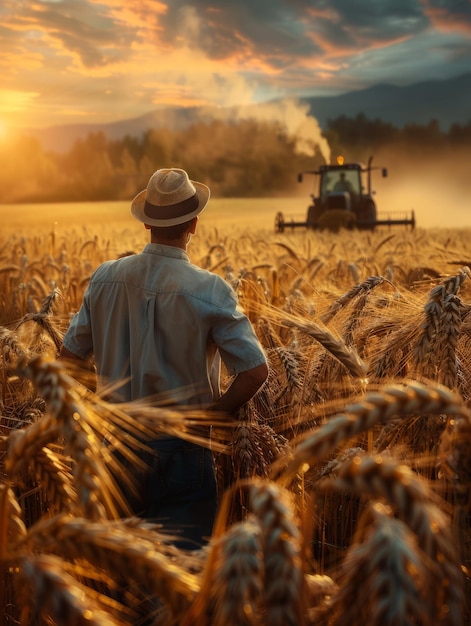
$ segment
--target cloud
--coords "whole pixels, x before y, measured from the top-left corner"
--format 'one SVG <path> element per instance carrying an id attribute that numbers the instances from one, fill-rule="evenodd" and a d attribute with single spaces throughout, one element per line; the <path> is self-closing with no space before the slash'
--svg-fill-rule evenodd
<path id="1" fill-rule="evenodd" d="M 421 0 L 424 9 L 424 13 L 429 19 L 435 28 L 445 31 L 458 32 L 460 31 L 468 35 L 471 31 L 471 3 L 466 0 Z"/>
<path id="2" fill-rule="evenodd" d="M 298 58 L 321 57 L 326 50 L 351 49 L 355 46 L 360 48 L 378 40 L 387 42 L 417 33 L 426 28 L 428 20 L 421 9 L 420 3 L 407 0 L 384 0 L 373 3 L 369 0 L 337 0 L 314 3 L 307 1 L 288 3 L 281 0 L 233 1 L 219 2 L 216 9 L 212 3 L 201 1 L 189 3 L 184 0 L 172 0 L 161 22 L 164 27 L 162 37 L 174 46 L 182 38 L 205 51 L 210 57 L 223 58 L 238 52 L 244 56 L 248 43 L 250 49 L 263 56 L 276 67 L 283 67 L 291 60 Z"/>
<path id="3" fill-rule="evenodd" d="M 26 34 L 27 42 L 35 37 L 48 55 L 68 57 L 77 65 L 81 65 L 85 70 L 100 66 L 105 66 L 121 58 L 125 58 L 126 52 L 125 41 L 129 47 L 132 40 L 132 31 L 109 15 L 106 6 L 100 6 L 77 0 L 57 0 L 53 1 L 44 1 L 21 4 L 21 11 L 16 13 L 16 28 Z"/>
<path id="4" fill-rule="evenodd" d="M 288 4 L 279 0 L 259 0 L 255 2 L 239 1 L 211 3 L 198 1 L 189 3 L 184 0 L 172 0 L 168 6 L 168 11 L 162 18 L 163 31 L 162 37 L 176 46 L 182 38 L 192 46 L 197 46 L 204 50 L 211 58 L 224 58 L 238 54 L 245 56 L 247 43 L 252 51 L 276 58 L 292 51 L 301 52 L 301 48 L 312 47 L 308 40 L 303 42 L 305 25 Z M 197 28 L 190 28 L 197 23 Z"/>
<path id="5" fill-rule="evenodd" d="M 380 80 L 398 84 L 459 74 L 471 68 L 471 6 L 464 0 L 295 0 L 221 0 L 217 3 L 203 0 L 3 0 L 0 7 L 0 71 L 2 75 L 2 88 L 13 93 L 37 94 L 30 101 L 29 119 L 23 118 L 26 109 L 19 107 L 16 114 L 0 105 L 0 116 L 7 116 L 12 122 L 45 125 L 75 116 L 77 111 L 91 121 L 111 121 L 145 113 L 160 105 L 179 105 L 212 104 L 222 107 L 287 97 L 330 94 L 368 86 Z"/>

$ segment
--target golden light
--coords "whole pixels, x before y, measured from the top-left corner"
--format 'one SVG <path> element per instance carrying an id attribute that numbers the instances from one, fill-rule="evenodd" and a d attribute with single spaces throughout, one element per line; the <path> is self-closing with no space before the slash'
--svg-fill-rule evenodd
<path id="1" fill-rule="evenodd" d="M 13 125 L 21 125 L 26 123 L 25 116 L 29 116 L 29 112 L 34 101 L 39 94 L 35 92 L 26 92 L 10 90 L 0 90 L 0 117 L 4 120 L 15 122 Z M 0 138 L 3 139 L 7 133 L 8 127 L 5 121 L 0 121 Z M 28 124 L 31 124 L 32 120 L 28 120 Z"/>

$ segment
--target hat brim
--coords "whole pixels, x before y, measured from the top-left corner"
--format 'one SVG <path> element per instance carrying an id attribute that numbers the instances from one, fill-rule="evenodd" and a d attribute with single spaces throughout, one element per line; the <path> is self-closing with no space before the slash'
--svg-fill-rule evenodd
<path id="1" fill-rule="evenodd" d="M 201 213 L 209 201 L 210 195 L 210 189 L 205 185 L 195 181 L 191 181 L 196 191 L 196 195 L 198 200 L 198 208 L 189 213 L 172 218 L 160 219 L 148 217 L 145 212 L 145 206 L 147 194 L 147 188 L 136 195 L 131 204 L 131 213 L 136 219 L 149 226 L 166 227 L 181 224 L 189 221 Z"/>

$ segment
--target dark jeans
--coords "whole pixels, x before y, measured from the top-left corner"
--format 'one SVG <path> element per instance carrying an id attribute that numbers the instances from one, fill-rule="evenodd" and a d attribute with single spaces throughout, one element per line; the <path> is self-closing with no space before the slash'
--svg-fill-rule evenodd
<path id="1" fill-rule="evenodd" d="M 147 457 L 151 469 L 145 477 L 142 494 L 142 509 L 135 512 L 143 519 L 162 524 L 164 530 L 179 537 L 174 543 L 180 548 L 192 550 L 200 548 L 211 537 L 217 506 L 217 485 L 214 459 L 212 452 L 208 449 L 178 438 L 169 437 L 149 442 L 155 454 Z"/>

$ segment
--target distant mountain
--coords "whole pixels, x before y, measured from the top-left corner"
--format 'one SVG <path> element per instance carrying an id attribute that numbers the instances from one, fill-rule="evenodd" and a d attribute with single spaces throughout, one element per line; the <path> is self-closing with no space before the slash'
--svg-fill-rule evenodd
<path id="1" fill-rule="evenodd" d="M 446 131 L 453 123 L 466 124 L 471 121 L 471 73 L 446 80 L 425 81 L 406 86 L 378 85 L 362 90 L 347 93 L 331 97 L 323 97 L 303 98 L 309 104 L 311 114 L 317 119 L 321 128 L 325 128 L 328 121 L 343 115 L 351 118 L 363 112 L 368 119 L 380 119 L 400 128 L 407 124 L 414 123 L 424 125 L 434 119 L 438 121 L 442 130 Z"/>
<path id="2" fill-rule="evenodd" d="M 167 127 L 175 129 L 184 128 L 198 121 L 208 121 L 214 118 L 210 108 L 196 107 L 185 108 L 177 107 L 173 108 L 159 109 L 141 116 L 112 123 L 96 124 L 80 124 L 58 125 L 40 129 L 30 129 L 28 132 L 39 139 L 43 147 L 47 150 L 62 152 L 67 151 L 77 140 L 85 138 L 88 134 L 93 133 L 103 132 L 108 139 L 120 139 L 128 135 L 138 137 L 150 129 Z"/>
<path id="3" fill-rule="evenodd" d="M 400 87 L 386 84 L 376 86 L 335 96 L 309 97 L 300 98 L 301 102 L 307 104 L 311 115 L 316 118 L 321 129 L 325 129 L 329 121 L 341 116 L 352 117 L 362 113 L 369 119 L 380 119 L 400 128 L 407 124 L 414 123 L 425 125 L 435 118 L 445 132 L 453 123 L 466 124 L 471 121 L 471 72 L 452 79 L 427 81 Z M 44 149 L 61 152 L 67 151 L 79 139 L 85 138 L 89 133 L 103 132 L 108 139 L 119 139 L 127 135 L 140 136 L 149 129 L 166 127 L 179 130 L 199 121 L 211 121 L 221 110 L 209 107 L 177 108 L 170 107 L 153 111 L 143 116 L 107 124 L 87 124 L 59 125 L 41 129 L 32 129 L 28 132 L 40 140 Z"/>

